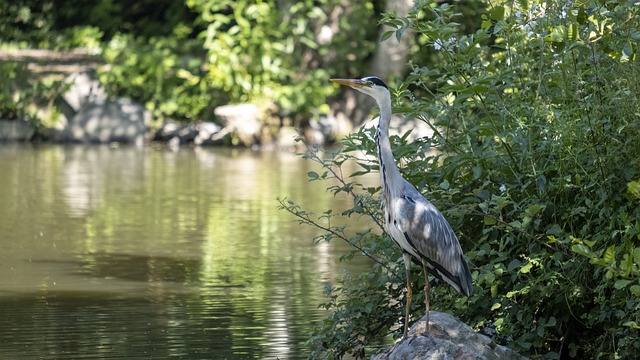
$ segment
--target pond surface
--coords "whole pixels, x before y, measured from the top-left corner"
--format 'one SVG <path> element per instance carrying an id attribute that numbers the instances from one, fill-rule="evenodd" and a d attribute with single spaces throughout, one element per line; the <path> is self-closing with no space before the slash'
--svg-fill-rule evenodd
<path id="1" fill-rule="evenodd" d="M 294 154 L 217 149 L 184 148 L 177 151 L 153 148 L 92 146 L 0 145 L 0 359 L 166 358 L 231 359 L 252 358 L 304 359 L 309 350 L 303 345 L 314 322 L 327 315 L 316 306 L 324 300 L 323 283 L 335 281 L 345 271 L 365 271 L 369 265 L 364 259 L 348 264 L 339 263 L 339 257 L 348 251 L 340 242 L 316 245 L 312 241 L 318 230 L 295 223 L 291 215 L 278 209 L 277 197 L 289 197 L 307 209 L 345 209 L 351 200 L 336 198 L 325 192 L 326 184 L 307 181 L 307 172 L 317 168 Z"/>

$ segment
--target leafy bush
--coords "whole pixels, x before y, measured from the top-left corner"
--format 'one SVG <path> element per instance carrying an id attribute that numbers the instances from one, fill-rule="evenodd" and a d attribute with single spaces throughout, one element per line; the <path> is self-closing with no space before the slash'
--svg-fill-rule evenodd
<path id="1" fill-rule="evenodd" d="M 101 80 L 112 94 L 125 95 L 146 103 L 158 119 L 170 118 L 191 121 L 210 118 L 214 107 L 230 103 L 248 102 L 261 103 L 276 102 L 283 113 L 307 117 L 312 114 L 329 112 L 324 100 L 334 90 L 326 85 L 330 73 L 357 72 L 362 62 L 375 48 L 376 27 L 364 26 L 374 14 L 373 2 L 361 2 L 347 6 L 336 0 L 308 2 L 189 0 L 185 4 L 198 18 L 192 23 L 177 24 L 171 35 L 145 37 L 128 34 L 115 35 L 104 48 L 105 59 L 110 66 L 101 73 Z M 334 34 L 329 25 L 331 12 L 342 8 L 341 31 Z M 331 34 L 330 39 L 321 39 L 319 34 L 323 28 Z M 334 59 L 349 59 L 340 62 Z"/>
<path id="2" fill-rule="evenodd" d="M 99 77 L 101 82 L 110 94 L 130 97 L 146 104 L 147 108 L 152 111 L 154 118 L 159 120 L 170 119 L 191 121 L 209 119 L 212 115 L 212 108 L 221 102 L 230 99 L 225 94 L 209 87 L 205 80 L 206 72 L 203 66 L 203 55 L 198 41 L 187 39 L 188 32 L 182 32 L 178 28 L 174 37 L 154 37 L 147 39 L 130 35 L 117 35 L 103 48 L 103 56 L 109 66 L 100 70 Z"/>
<path id="3" fill-rule="evenodd" d="M 59 113 L 54 104 L 56 96 L 66 90 L 69 85 L 56 78 L 48 77 L 33 79 L 27 68 L 27 64 L 13 61 L 0 63 L 0 119 L 5 120 L 27 121 L 37 132 L 43 126 L 51 126 L 57 122 Z M 49 110 L 43 112 L 43 108 Z"/>
<path id="4" fill-rule="evenodd" d="M 72 6 L 58 0 L 36 1 L 28 0 L 23 4 L 0 4 L 0 33 L 6 46 L 22 48 L 44 48 L 53 49 L 83 47 L 101 50 L 107 65 L 99 71 L 100 79 L 110 96 L 127 96 L 145 104 L 153 113 L 153 118 L 192 121 L 212 119 L 212 108 L 220 105 L 243 102 L 265 103 L 276 102 L 283 113 L 305 119 L 314 114 L 326 113 L 329 109 L 323 100 L 335 90 L 325 85 L 330 73 L 354 73 L 360 71 L 363 61 L 375 51 L 378 28 L 368 25 L 385 3 L 380 0 L 363 1 L 352 4 L 337 0 L 305 1 L 253 1 L 187 0 L 183 1 L 107 0 L 95 4 Z"/>
<path id="5" fill-rule="evenodd" d="M 326 86 L 327 77 L 335 71 L 359 68 L 363 59 L 375 49 L 376 28 L 366 26 L 369 17 L 374 15 L 372 1 L 354 3 L 347 7 L 338 0 L 306 1 L 277 1 L 191 0 L 186 3 L 199 14 L 200 24 L 206 28 L 200 33 L 207 53 L 207 83 L 228 94 L 233 102 L 258 101 L 264 100 L 277 102 L 283 110 L 301 114 L 308 115 L 319 109 L 324 112 L 329 111 L 323 100 L 330 94 L 331 88 Z M 329 25 L 331 12 L 337 10 L 343 12 L 341 32 L 334 34 Z M 328 39 L 321 39 L 321 30 L 329 31 Z M 332 58 L 347 59 L 339 62 L 331 62 Z"/>
<path id="6" fill-rule="evenodd" d="M 26 67 L 14 62 L 8 62 L 0 64 L 0 119 L 14 119 L 21 115 L 22 115 L 19 103 L 14 100 L 14 90 L 16 79 L 24 81 L 24 74 L 26 71 Z"/>
<path id="7" fill-rule="evenodd" d="M 52 2 L 35 0 L 26 0 L 18 2 L 0 2 L 0 38 L 5 42 L 10 42 L 15 45 L 25 46 L 27 44 L 38 46 L 48 43 L 48 36 L 51 26 L 53 15 L 52 10 L 53 6 Z"/>
<path id="8" fill-rule="evenodd" d="M 346 275 L 337 285 L 326 286 L 327 302 L 319 305 L 331 312 L 329 317 L 318 325 L 307 343 L 314 349 L 309 358 L 323 358 L 329 356 L 340 358 L 347 354 L 360 358 L 364 357 L 366 349 L 382 349 L 384 338 L 392 334 L 396 336 L 401 335 L 404 311 L 403 293 L 405 289 L 404 266 L 400 250 L 382 232 L 382 219 L 376 195 L 380 187 L 366 187 L 357 181 L 358 177 L 379 169 L 374 156 L 376 149 L 373 139 L 374 128 L 363 128 L 343 140 L 341 149 L 334 152 L 325 153 L 317 146 L 310 148 L 304 156 L 320 165 L 323 170 L 321 174 L 310 172 L 308 177 L 313 181 L 328 181 L 332 183 L 328 190 L 335 195 L 346 194 L 353 198 L 353 207 L 339 211 L 328 210 L 320 214 L 313 214 L 302 209 L 291 200 L 280 201 L 280 207 L 294 215 L 300 223 L 318 227 L 326 232 L 314 241 L 344 241 L 350 244 L 352 251 L 342 257 L 341 261 L 348 261 L 357 256 L 367 256 L 373 264 L 368 272 L 356 276 Z M 394 154 L 405 161 L 417 164 L 428 160 L 429 144 L 422 139 L 408 143 L 408 131 L 403 137 L 393 136 L 391 141 L 399 145 Z M 363 216 L 370 218 L 374 228 L 353 232 L 347 225 L 341 224 L 344 217 L 355 218 Z M 424 310 L 424 296 L 422 291 L 414 291 L 412 313 L 417 314 Z M 414 274 L 414 289 L 421 289 L 424 285 L 424 276 Z M 350 162 L 355 162 L 362 170 L 347 174 Z M 459 301 L 459 305 L 464 305 L 464 301 Z"/>
<path id="9" fill-rule="evenodd" d="M 640 72 L 636 55 L 639 49 L 638 6 L 621 1 L 580 1 L 573 3 L 549 1 L 496 1 L 482 17 L 482 28 L 465 36 L 457 26 L 455 7 L 433 1 L 419 1 L 406 19 L 388 13 L 385 22 L 401 32 L 411 28 L 424 44 L 433 47 L 438 61 L 430 68 L 420 66 L 417 58 L 410 74 L 396 89 L 396 110 L 423 120 L 434 128 L 434 136 L 409 144 L 396 138 L 395 158 L 404 165 L 401 172 L 439 207 L 455 229 L 470 260 L 475 287 L 474 294 L 467 300 L 442 284 L 434 287 L 433 309 L 451 311 L 477 329 L 492 325 L 498 332 L 496 339 L 533 358 L 637 358 L 640 352 L 638 332 L 640 312 L 640 211 L 638 193 L 640 146 L 639 116 Z M 333 313 L 312 336 L 320 356 L 363 355 L 365 347 L 379 344 L 387 333 L 400 334 L 402 277 L 398 253 L 388 240 L 368 232 L 342 237 L 374 257 L 387 266 L 377 265 L 354 281 L 347 279 L 331 290 L 327 308 Z M 346 157 L 358 157 L 356 150 L 374 155 L 372 135 L 362 131 L 347 140 L 346 152 L 322 162 L 327 169 L 340 167 Z M 376 209 L 371 195 L 378 189 L 364 189 L 354 195 L 354 207 L 344 214 L 365 213 L 361 209 Z M 339 171 L 311 175 L 315 179 L 342 177 Z M 305 223 L 318 224 L 333 211 L 318 218 L 300 218 Z M 375 163 L 360 161 L 364 172 L 377 170 Z M 283 206 L 298 216 L 304 211 L 284 202 Z M 415 315 L 420 315 L 422 298 L 415 298 Z M 357 173 L 352 184 L 342 185 L 349 191 L 357 188 Z M 416 289 L 422 276 L 414 275 Z M 326 239 L 336 238 L 332 228 Z M 437 150 L 431 157 L 424 150 Z"/>

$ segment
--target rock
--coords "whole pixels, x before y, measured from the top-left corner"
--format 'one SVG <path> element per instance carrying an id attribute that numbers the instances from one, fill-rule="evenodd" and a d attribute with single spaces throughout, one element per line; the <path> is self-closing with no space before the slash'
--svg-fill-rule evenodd
<path id="1" fill-rule="evenodd" d="M 157 130 L 153 138 L 154 141 L 161 141 L 165 142 L 174 140 L 175 138 L 179 143 L 179 139 L 177 136 L 180 130 L 180 126 L 173 122 L 164 122 Z"/>
<path id="2" fill-rule="evenodd" d="M 342 135 L 340 125 L 336 117 L 332 116 L 321 116 L 317 119 L 311 119 L 309 122 L 309 126 L 305 132 L 305 136 L 310 143 L 315 144 L 323 144 L 333 142 Z"/>
<path id="3" fill-rule="evenodd" d="M 71 74 L 65 81 L 69 86 L 68 90 L 63 94 L 62 98 L 72 113 L 70 114 L 64 114 L 70 118 L 82 109 L 85 104 L 92 103 L 101 103 L 107 100 L 104 89 L 101 87 L 99 81 L 94 79 L 91 73 L 86 72 L 85 72 Z"/>
<path id="4" fill-rule="evenodd" d="M 95 143 L 103 143 L 118 142 L 142 145 L 144 142 L 148 124 L 150 120 L 150 114 L 143 106 L 128 99 L 121 98 L 114 101 L 94 102 L 85 104 L 75 116 L 70 120 L 68 125 L 56 140 L 66 142 Z"/>
<path id="5" fill-rule="evenodd" d="M 260 135 L 261 125 L 259 118 L 259 110 L 257 106 L 253 104 L 240 104 L 236 105 L 227 105 L 216 107 L 213 114 L 221 119 L 223 127 L 236 135 L 241 144 L 247 146 L 251 146 L 256 144 Z"/>
<path id="6" fill-rule="evenodd" d="M 0 120 L 0 141 L 26 141 L 31 139 L 34 134 L 34 130 L 27 122 L 19 120 Z"/>
<path id="7" fill-rule="evenodd" d="M 291 126 L 282 126 L 279 130 L 275 140 L 275 146 L 279 149 L 289 149 L 297 147 L 296 139 L 299 135 L 295 128 Z"/>
<path id="8" fill-rule="evenodd" d="M 181 144 L 185 144 L 192 143 L 197 136 L 198 136 L 198 132 L 197 125 L 192 123 L 190 123 L 179 127 L 179 128 L 176 134 L 179 139 Z"/>
<path id="9" fill-rule="evenodd" d="M 44 139 L 52 139 L 58 141 L 62 138 L 62 134 L 65 130 L 69 123 L 68 117 L 65 112 L 61 112 L 57 114 L 56 119 L 52 119 L 53 114 L 46 108 L 42 108 L 38 113 L 41 118 L 47 118 L 51 119 L 50 125 L 53 121 L 53 124 L 49 127 L 45 127 L 42 136 L 43 134 Z"/>
<path id="10" fill-rule="evenodd" d="M 195 124 L 190 123 L 184 124 L 175 123 L 171 122 L 165 122 L 157 131 L 153 139 L 155 141 L 171 141 L 175 143 L 182 144 L 187 144 L 191 142 L 195 139 L 198 134 L 198 131 Z"/>
<path id="11" fill-rule="evenodd" d="M 194 145 L 211 145 L 215 143 L 213 136 L 220 132 L 221 128 L 217 124 L 210 122 L 202 122 L 197 125 L 196 128 L 198 132 L 194 140 Z"/>
<path id="12" fill-rule="evenodd" d="M 175 150 L 179 149 L 180 145 L 180 140 L 177 136 L 170 139 L 166 142 L 169 148 Z"/>
<path id="13" fill-rule="evenodd" d="M 431 332 L 426 331 L 426 317 L 422 318 L 411 327 L 406 338 L 402 339 L 385 352 L 371 357 L 372 360 L 415 360 L 419 359 L 430 360 L 526 360 L 527 358 L 506 347 L 497 344 L 486 336 L 474 332 L 469 326 L 452 316 L 441 312 L 431 311 L 430 316 Z"/>
<path id="14" fill-rule="evenodd" d="M 99 82 L 94 78 L 95 72 L 91 69 L 90 71 L 76 72 L 71 74 L 64 80 L 68 87 L 65 92 L 56 98 L 55 103 L 56 107 L 60 112 L 56 119 L 50 119 L 53 115 L 50 108 L 43 108 L 39 110 L 39 115 L 43 118 L 49 118 L 53 124 L 51 127 L 47 127 L 44 131 L 44 138 L 61 142 L 68 141 L 72 141 L 65 132 L 70 124 L 70 119 L 73 119 L 82 109 L 86 104 L 104 104 L 106 101 L 106 94 Z"/>
<path id="15" fill-rule="evenodd" d="M 216 144 L 218 139 L 214 135 L 220 134 L 221 128 L 217 124 L 210 122 L 179 124 L 171 122 L 165 122 L 156 132 L 153 138 L 154 141 L 168 142 L 172 145 L 176 145 L 192 143 L 196 145 L 211 145 Z"/>

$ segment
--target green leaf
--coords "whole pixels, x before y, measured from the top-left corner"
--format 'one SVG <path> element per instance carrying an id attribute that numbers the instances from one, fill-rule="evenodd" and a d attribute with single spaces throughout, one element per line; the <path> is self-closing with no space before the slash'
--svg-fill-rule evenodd
<path id="1" fill-rule="evenodd" d="M 494 27 L 493 32 L 494 34 L 498 34 L 507 27 L 507 23 L 503 20 L 498 20 L 500 21 L 497 21 Z"/>
<path id="2" fill-rule="evenodd" d="M 397 19 L 386 19 L 384 22 L 384 24 L 390 27 L 400 28 L 403 24 L 403 23 L 401 20 Z"/>
<path id="3" fill-rule="evenodd" d="M 630 327 L 636 329 L 640 329 L 640 326 L 634 321 L 628 321 L 624 323 L 623 322 L 623 326 Z"/>
<path id="4" fill-rule="evenodd" d="M 458 92 L 461 94 L 472 94 L 485 93 L 488 89 L 489 88 L 485 85 L 480 84 L 476 84 L 469 87 L 464 88 Z"/>
<path id="5" fill-rule="evenodd" d="M 639 266 L 640 266 L 640 247 L 636 247 L 635 249 L 634 247 L 633 253 L 634 263 Z"/>
<path id="6" fill-rule="evenodd" d="M 577 254 L 592 258 L 594 255 L 593 251 L 590 248 L 583 244 L 573 244 L 571 248 L 572 251 Z"/>
<path id="7" fill-rule="evenodd" d="M 586 11 L 584 7 L 581 7 L 578 11 L 576 18 L 577 22 L 581 25 L 585 25 L 586 24 L 588 20 L 588 16 Z"/>
<path id="8" fill-rule="evenodd" d="M 549 227 L 546 231 L 547 236 L 548 235 L 561 236 L 562 234 L 562 230 L 558 224 L 553 224 L 553 225 Z"/>
<path id="9" fill-rule="evenodd" d="M 311 180 L 318 180 L 319 178 L 319 174 L 314 171 L 309 171 L 307 174 L 307 175 L 310 179 Z"/>
<path id="10" fill-rule="evenodd" d="M 630 194 L 639 199 L 640 199 L 640 182 L 636 181 L 632 181 L 627 184 L 627 189 Z"/>
<path id="11" fill-rule="evenodd" d="M 579 33 L 578 28 L 576 23 L 571 23 L 568 30 L 568 34 L 567 35 L 569 40 L 574 41 L 575 41 L 578 39 Z"/>
<path id="12" fill-rule="evenodd" d="M 490 18 L 494 20 L 504 20 L 505 13 L 505 9 L 504 6 L 497 6 L 492 9 L 489 14 Z"/>
<path id="13" fill-rule="evenodd" d="M 606 265 L 607 265 L 611 264 L 615 262 L 616 250 L 616 245 L 612 245 L 607 248 L 607 249 L 604 254 L 603 253 L 602 259 Z"/>
<path id="14" fill-rule="evenodd" d="M 510 226 L 515 229 L 522 229 L 523 227 L 522 222 L 518 220 L 514 220 L 514 221 L 509 222 L 509 226 Z"/>
<path id="15" fill-rule="evenodd" d="M 629 280 L 623 279 L 619 279 L 621 280 L 617 280 L 614 284 L 614 288 L 618 290 L 625 288 L 631 281 Z"/>
<path id="16" fill-rule="evenodd" d="M 400 27 L 396 32 L 396 38 L 399 43 L 403 34 L 406 29 L 405 27 Z"/>
<path id="17" fill-rule="evenodd" d="M 382 42 L 388 39 L 393 35 L 394 31 L 392 30 L 384 32 L 380 39 L 380 42 Z"/>
<path id="18" fill-rule="evenodd" d="M 474 181 L 476 179 L 478 179 L 482 176 L 483 168 L 479 166 L 474 166 L 472 169 L 473 177 Z"/>
<path id="19" fill-rule="evenodd" d="M 554 316 L 550 316 L 552 317 L 549 317 L 548 321 L 547 321 L 545 326 L 549 327 L 553 327 L 555 326 L 557 322 L 555 317 Z"/>
<path id="20" fill-rule="evenodd" d="M 564 42 L 567 38 L 567 29 L 565 26 L 559 25 L 561 26 L 556 26 L 551 32 L 550 34 L 544 37 L 545 42 L 559 43 Z"/>
<path id="21" fill-rule="evenodd" d="M 507 268 L 507 271 L 510 272 L 514 270 L 522 265 L 522 263 L 520 260 L 516 259 L 513 259 L 509 264 Z"/>
<path id="22" fill-rule="evenodd" d="M 488 216 L 484 216 L 484 224 L 490 226 L 494 225 L 498 222 L 497 221 L 494 217 Z"/>
<path id="23" fill-rule="evenodd" d="M 522 267 L 519 271 L 521 273 L 529 273 L 533 265 L 531 262 L 528 262 L 527 264 Z"/>
<path id="24" fill-rule="evenodd" d="M 534 204 L 530 206 L 529 206 L 526 211 L 527 213 L 528 214 L 532 216 L 537 214 L 544 206 L 543 206 L 539 204 Z"/>

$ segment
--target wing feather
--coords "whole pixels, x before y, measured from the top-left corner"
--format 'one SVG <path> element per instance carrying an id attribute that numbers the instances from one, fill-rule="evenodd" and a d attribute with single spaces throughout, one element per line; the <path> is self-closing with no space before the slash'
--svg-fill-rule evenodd
<path id="1" fill-rule="evenodd" d="M 458 240 L 451 226 L 437 208 L 420 194 L 412 185 L 405 181 L 401 196 L 394 198 L 392 208 L 393 214 L 391 215 L 395 220 L 394 225 L 398 231 L 393 232 L 403 234 L 405 242 L 409 244 L 411 248 L 408 252 L 427 267 L 433 275 L 448 283 L 461 293 L 468 296 L 472 293 L 471 275 Z"/>

